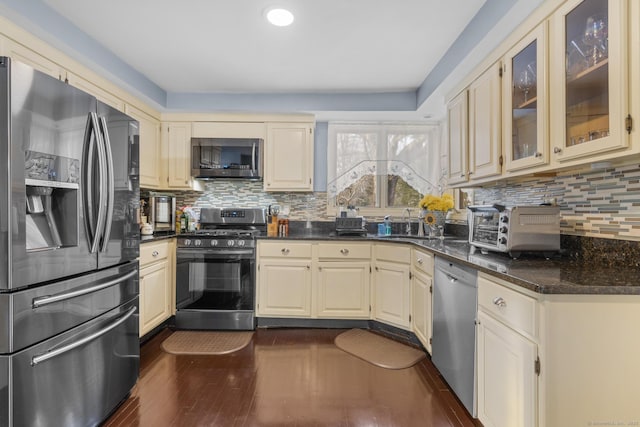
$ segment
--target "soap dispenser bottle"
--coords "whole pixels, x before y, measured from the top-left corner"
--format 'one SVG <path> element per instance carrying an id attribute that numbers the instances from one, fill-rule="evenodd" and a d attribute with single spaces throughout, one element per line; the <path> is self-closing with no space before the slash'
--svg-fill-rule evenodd
<path id="1" fill-rule="evenodd" d="M 384 217 L 385 233 L 385 235 L 389 236 L 392 234 L 391 231 L 391 224 L 390 215 L 389 217 L 388 215 Z"/>

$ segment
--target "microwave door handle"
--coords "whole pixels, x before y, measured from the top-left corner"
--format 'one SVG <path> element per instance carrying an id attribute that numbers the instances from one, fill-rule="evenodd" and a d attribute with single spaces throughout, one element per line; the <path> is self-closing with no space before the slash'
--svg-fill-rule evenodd
<path id="1" fill-rule="evenodd" d="M 256 159 L 256 144 L 254 141 L 252 144 L 252 171 L 256 171 L 257 170 Z"/>
<path id="2" fill-rule="evenodd" d="M 85 226 L 87 234 L 89 246 L 92 254 L 96 235 L 96 216 L 94 210 L 93 177 L 93 170 L 95 154 L 95 142 L 96 144 L 94 122 L 90 112 L 87 119 L 84 138 L 83 157 L 83 164 L 81 178 L 82 192 Z"/>
<path id="3" fill-rule="evenodd" d="M 114 202 L 114 182 L 113 159 L 107 124 L 106 120 L 103 115 L 101 118 L 100 116 L 101 131 L 103 135 L 103 140 L 105 151 L 106 183 L 106 194 L 107 200 L 106 215 L 102 240 L 101 251 L 104 252 L 106 250 L 110 237 L 113 216 Z"/>
<path id="4" fill-rule="evenodd" d="M 99 120 L 96 113 L 92 112 L 92 121 L 94 124 L 94 131 L 97 141 L 97 149 L 99 169 L 98 172 L 99 187 L 98 210 L 98 218 L 96 226 L 96 235 L 91 249 L 91 253 L 97 252 L 100 239 L 100 235 L 103 231 L 105 226 L 106 216 L 107 192 L 107 177 L 106 156 L 103 137 L 100 129 Z"/>

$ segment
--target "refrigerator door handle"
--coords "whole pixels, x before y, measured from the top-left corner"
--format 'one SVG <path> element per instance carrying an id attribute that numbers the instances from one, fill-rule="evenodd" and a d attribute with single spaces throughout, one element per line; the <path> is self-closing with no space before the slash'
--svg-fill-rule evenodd
<path id="1" fill-rule="evenodd" d="M 55 295 L 51 295 L 34 298 L 32 302 L 32 308 L 35 309 L 50 304 L 70 299 L 95 292 L 107 288 L 125 281 L 139 274 L 137 269 L 130 272 L 125 275 L 102 284 L 95 286 L 74 291 L 62 293 Z"/>
<path id="2" fill-rule="evenodd" d="M 103 140 L 105 152 L 105 163 L 107 179 L 106 182 L 106 195 L 107 199 L 106 212 L 106 217 L 102 239 L 101 252 L 106 251 L 110 236 L 113 217 L 114 203 L 114 171 L 113 158 L 111 149 L 111 145 L 106 120 L 103 116 L 100 119 L 101 131 L 103 135 Z"/>
<path id="3" fill-rule="evenodd" d="M 91 247 L 91 253 L 97 253 L 101 235 L 104 231 L 107 213 L 106 211 L 108 199 L 107 188 L 107 173 L 106 156 L 104 140 L 100 127 L 98 116 L 95 112 L 91 112 L 91 116 L 97 141 L 97 149 L 99 169 L 98 174 L 98 186 L 99 196 L 98 203 L 99 207 L 98 212 L 98 217 L 96 225 L 96 232 L 93 243 Z"/>
<path id="4" fill-rule="evenodd" d="M 83 158 L 82 160 L 83 164 L 81 179 L 85 225 L 88 239 L 89 247 L 92 253 L 97 234 L 96 219 L 94 208 L 94 196 L 93 187 L 94 165 L 96 137 L 95 124 L 91 113 L 88 114 L 84 137 Z"/>
<path id="5" fill-rule="evenodd" d="M 123 316 L 108 326 L 95 333 L 70 344 L 57 349 L 48 351 L 42 354 L 32 357 L 31 367 L 68 352 L 98 338 L 119 326 L 127 320 L 136 312 L 137 308 L 134 306 Z"/>

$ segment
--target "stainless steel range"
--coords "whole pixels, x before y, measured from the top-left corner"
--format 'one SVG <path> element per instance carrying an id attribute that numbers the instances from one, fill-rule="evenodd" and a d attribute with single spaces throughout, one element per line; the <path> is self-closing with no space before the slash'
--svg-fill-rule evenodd
<path id="1" fill-rule="evenodd" d="M 183 329 L 228 330 L 255 330 L 256 239 L 257 236 L 266 234 L 266 216 L 263 209 L 236 209 L 202 208 L 200 218 L 201 229 L 194 233 L 180 235 L 178 239 L 176 281 L 176 328 Z"/>

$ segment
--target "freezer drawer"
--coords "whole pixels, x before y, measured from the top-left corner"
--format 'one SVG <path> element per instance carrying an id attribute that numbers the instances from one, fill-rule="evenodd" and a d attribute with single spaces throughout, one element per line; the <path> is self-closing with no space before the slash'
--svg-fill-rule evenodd
<path id="1" fill-rule="evenodd" d="M 138 296 L 138 261 L 76 278 L 24 290 L 0 295 L 0 354 L 8 354 L 22 349 L 72 328 L 114 308 Z"/>
<path id="2" fill-rule="evenodd" d="M 139 369 L 138 302 L 137 298 L 67 332 L 9 356 L 0 356 L 0 426 L 97 426 L 126 396 L 136 382 Z"/>

